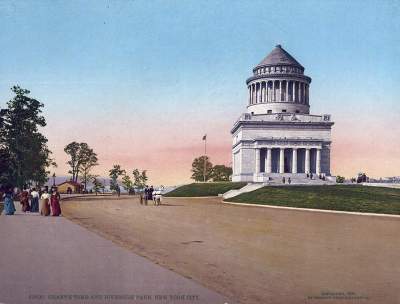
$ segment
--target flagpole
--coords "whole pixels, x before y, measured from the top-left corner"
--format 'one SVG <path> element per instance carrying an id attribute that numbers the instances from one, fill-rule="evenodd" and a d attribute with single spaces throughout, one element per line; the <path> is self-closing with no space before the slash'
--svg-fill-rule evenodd
<path id="1" fill-rule="evenodd" d="M 204 155 L 203 176 L 203 182 L 206 182 L 206 154 L 207 156 L 206 147 L 207 135 L 205 135 L 204 138 L 204 144 L 205 142 L 204 151 L 205 151 Z"/>

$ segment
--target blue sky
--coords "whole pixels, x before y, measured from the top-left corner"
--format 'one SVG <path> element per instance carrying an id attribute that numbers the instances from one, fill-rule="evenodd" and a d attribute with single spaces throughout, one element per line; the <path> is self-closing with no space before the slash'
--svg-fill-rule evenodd
<path id="1" fill-rule="evenodd" d="M 185 132 L 188 143 L 195 145 L 199 134 L 208 132 L 220 138 L 222 128 L 227 136 L 218 142 L 229 144 L 229 129 L 233 122 L 245 109 L 247 98 L 245 81 L 251 74 L 252 68 L 266 56 L 276 44 L 280 44 L 306 68 L 305 73 L 312 77 L 310 102 L 312 113 L 331 113 L 339 125 L 337 134 L 341 134 L 356 117 L 363 125 L 372 126 L 389 127 L 396 123 L 400 115 L 400 60 L 400 2 L 394 1 L 0 1 L 0 106 L 11 97 L 9 88 L 16 83 L 31 90 L 33 95 L 46 104 L 45 112 L 49 125 L 46 130 L 51 146 L 62 164 L 62 144 L 77 137 L 82 140 L 93 140 L 93 145 L 119 134 L 129 140 L 143 135 L 168 137 L 167 133 Z M 395 126 L 391 131 L 394 139 L 400 134 L 399 127 Z M 159 117 L 159 123 L 153 125 L 151 117 Z"/>

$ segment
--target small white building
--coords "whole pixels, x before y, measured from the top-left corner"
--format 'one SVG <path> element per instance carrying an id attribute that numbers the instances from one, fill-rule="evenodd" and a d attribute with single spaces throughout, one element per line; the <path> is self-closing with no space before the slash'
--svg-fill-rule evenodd
<path id="1" fill-rule="evenodd" d="M 304 74 L 304 67 L 299 63 L 278 44 L 267 57 L 253 69 L 253 76 L 247 80 L 249 95 L 247 110 L 235 123 L 231 131 L 233 140 L 232 155 L 233 172 L 232 181 L 263 182 L 275 178 L 287 177 L 298 178 L 305 177 L 307 173 L 321 174 L 326 176 L 330 176 L 330 160 L 331 128 L 333 124 L 330 115 L 310 115 L 309 88 L 312 79 Z"/>

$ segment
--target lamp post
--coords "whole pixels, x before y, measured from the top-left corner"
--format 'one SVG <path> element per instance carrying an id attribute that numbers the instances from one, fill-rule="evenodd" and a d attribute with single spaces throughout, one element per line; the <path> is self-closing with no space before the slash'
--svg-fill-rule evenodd
<path id="1" fill-rule="evenodd" d="M 55 187 L 56 186 L 55 181 L 56 175 L 54 172 L 52 176 L 53 178 L 53 187 Z"/>

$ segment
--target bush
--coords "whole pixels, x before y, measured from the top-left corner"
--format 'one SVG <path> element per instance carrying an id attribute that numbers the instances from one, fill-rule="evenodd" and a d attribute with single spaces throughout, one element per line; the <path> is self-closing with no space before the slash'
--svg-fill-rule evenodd
<path id="1" fill-rule="evenodd" d="M 343 176 L 339 176 L 339 174 L 336 178 L 336 183 L 344 183 L 345 179 Z"/>

